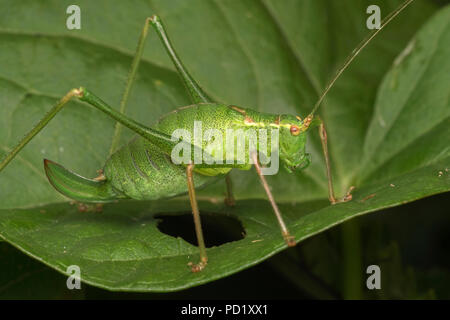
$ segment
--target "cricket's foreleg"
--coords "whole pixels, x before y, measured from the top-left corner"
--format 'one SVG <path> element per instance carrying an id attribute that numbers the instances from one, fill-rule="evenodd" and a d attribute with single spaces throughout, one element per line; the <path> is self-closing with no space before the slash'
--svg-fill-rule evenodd
<path id="1" fill-rule="evenodd" d="M 199 103 L 214 102 L 203 90 L 198 84 L 192 77 L 186 69 L 173 47 L 164 27 L 161 20 L 158 16 L 154 15 L 146 20 L 151 23 L 157 33 L 163 44 L 167 52 L 176 68 L 192 99 L 193 103 Z"/>
<path id="2" fill-rule="evenodd" d="M 191 261 L 188 265 L 192 267 L 192 272 L 198 272 L 202 270 L 206 266 L 208 258 L 207 259 L 206 249 L 204 241 L 201 223 L 200 215 L 197 202 L 195 193 L 195 189 L 193 175 L 193 170 L 194 166 L 193 164 L 189 164 L 186 169 L 187 182 L 189 195 L 194 221 L 196 234 L 200 253 L 200 262 L 197 264 L 193 264 Z"/>
<path id="3" fill-rule="evenodd" d="M 257 157 L 257 153 L 253 151 L 252 156 L 253 162 L 255 166 L 258 175 L 264 188 L 266 193 L 273 208 L 275 214 L 280 226 L 283 237 L 288 246 L 295 246 L 296 242 L 294 236 L 291 236 L 285 224 L 278 207 L 274 199 L 267 182 L 263 174 Z"/>
<path id="4" fill-rule="evenodd" d="M 351 186 L 345 196 L 341 199 L 336 199 L 333 186 L 331 171 L 331 167 L 329 157 L 327 142 L 327 133 L 325 129 L 324 125 L 322 121 L 320 121 L 319 129 L 319 133 L 321 140 L 322 147 L 325 159 L 326 168 L 328 183 L 328 187 L 329 199 L 332 205 L 337 203 L 350 201 L 352 198 L 351 192 L 352 192 L 355 186 Z"/>
<path id="5" fill-rule="evenodd" d="M 227 174 L 225 178 L 226 184 L 226 197 L 224 201 L 227 206 L 235 206 L 235 201 L 232 190 L 232 182 L 231 178 L 229 174 Z"/>

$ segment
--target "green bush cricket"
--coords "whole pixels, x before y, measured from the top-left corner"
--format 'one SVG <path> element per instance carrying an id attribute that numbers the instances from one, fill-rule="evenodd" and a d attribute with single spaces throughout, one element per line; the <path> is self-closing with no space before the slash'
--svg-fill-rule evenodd
<path id="1" fill-rule="evenodd" d="M 261 165 L 256 153 L 246 149 L 245 158 L 253 162 L 216 164 L 196 163 L 194 158 L 195 152 L 205 152 L 205 144 L 200 145 L 182 140 L 174 140 L 171 135 L 179 127 L 191 132 L 195 129 L 195 121 L 201 121 L 206 129 L 216 129 L 223 133 L 228 129 L 240 129 L 244 131 L 254 128 L 275 128 L 279 130 L 279 158 L 289 171 L 299 170 L 307 167 L 310 161 L 309 155 L 305 152 L 307 131 L 318 126 L 325 160 L 328 182 L 329 201 L 334 204 L 351 200 L 352 187 L 342 199 L 335 199 L 327 143 L 327 134 L 323 123 L 315 114 L 322 101 L 335 82 L 358 54 L 390 21 L 413 1 L 407 0 L 385 18 L 379 29 L 374 30 L 352 53 L 327 85 L 309 115 L 303 118 L 299 116 L 260 113 L 251 109 L 217 103 L 208 96 L 191 76 L 184 66 L 174 49 L 159 17 L 155 16 L 146 19 L 138 44 L 120 106 L 120 111 L 116 111 L 86 88 L 72 89 L 45 115 L 5 157 L 0 163 L 0 171 L 4 169 L 7 165 L 34 136 L 39 133 L 70 99 L 77 98 L 100 110 L 117 121 L 116 129 L 111 148 L 111 156 L 106 162 L 99 176 L 93 179 L 84 178 L 49 160 L 44 160 L 45 171 L 50 182 L 59 192 L 70 198 L 81 202 L 104 203 L 123 199 L 154 200 L 188 193 L 192 209 L 200 254 L 200 261 L 195 264 L 190 263 L 193 272 L 201 271 L 207 264 L 207 259 L 195 189 L 224 177 L 227 185 L 227 197 L 224 201 L 229 205 L 234 205 L 230 179 L 228 174 L 233 168 L 247 170 L 254 166 L 272 206 L 281 229 L 282 234 L 288 246 L 293 246 L 297 243 L 288 230 L 263 174 Z M 160 119 L 151 129 L 128 117 L 124 113 L 127 102 L 139 64 L 150 25 L 154 28 L 176 68 L 192 100 L 192 105 L 180 108 Z M 184 147 L 195 150 L 188 163 L 174 164 L 170 156 L 174 148 L 181 143 Z M 117 148 L 122 125 L 137 133 L 136 137 L 123 147 Z"/>

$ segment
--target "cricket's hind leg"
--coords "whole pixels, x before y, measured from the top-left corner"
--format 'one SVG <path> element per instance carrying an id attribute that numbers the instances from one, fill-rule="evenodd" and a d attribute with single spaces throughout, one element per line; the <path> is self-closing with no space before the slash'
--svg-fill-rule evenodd
<path id="1" fill-rule="evenodd" d="M 194 104 L 201 103 L 214 102 L 203 90 L 200 86 L 187 70 L 178 56 L 171 42 L 163 24 L 160 17 L 155 14 L 146 20 L 146 24 L 151 24 L 161 41 L 167 53 L 171 59 L 179 74 Z"/>
<path id="2" fill-rule="evenodd" d="M 212 102 L 214 101 L 207 95 L 196 81 L 190 74 L 178 56 L 173 46 L 162 22 L 159 16 L 153 15 L 153 16 L 146 18 L 138 42 L 126 83 L 125 89 L 122 96 L 119 109 L 121 114 L 125 114 L 127 103 L 137 72 L 142 56 L 149 30 L 151 25 L 160 39 L 168 55 L 172 61 L 194 104 Z M 118 149 L 119 145 L 122 128 L 121 124 L 117 122 L 109 153 L 110 155 Z"/>

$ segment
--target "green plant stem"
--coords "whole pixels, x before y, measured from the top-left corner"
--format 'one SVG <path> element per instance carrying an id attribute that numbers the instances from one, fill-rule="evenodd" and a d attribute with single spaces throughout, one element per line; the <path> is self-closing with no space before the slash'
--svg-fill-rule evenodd
<path id="1" fill-rule="evenodd" d="M 320 299 L 333 300 L 338 298 L 338 295 L 330 288 L 318 278 L 309 271 L 297 257 L 293 256 L 292 250 L 288 250 L 279 254 L 268 261 L 268 264 L 279 272 L 284 277 L 290 281 L 294 285 L 313 299 Z"/>
<path id="2" fill-rule="evenodd" d="M 358 220 L 352 220 L 343 224 L 341 228 L 341 237 L 342 259 L 341 279 L 342 297 L 345 299 L 362 299 L 363 297 L 362 289 L 363 283 L 363 277 L 361 247 L 361 238 Z"/>

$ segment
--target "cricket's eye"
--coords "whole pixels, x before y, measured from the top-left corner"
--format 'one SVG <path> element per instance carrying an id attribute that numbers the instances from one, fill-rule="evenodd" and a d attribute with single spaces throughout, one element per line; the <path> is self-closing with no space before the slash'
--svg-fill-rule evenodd
<path id="1" fill-rule="evenodd" d="M 290 129 L 290 133 L 294 136 L 296 136 L 300 134 L 300 128 L 296 125 L 291 125 Z"/>

